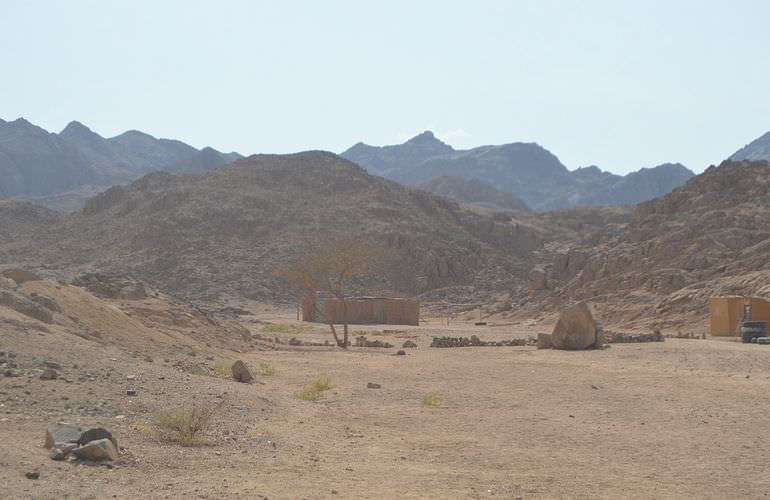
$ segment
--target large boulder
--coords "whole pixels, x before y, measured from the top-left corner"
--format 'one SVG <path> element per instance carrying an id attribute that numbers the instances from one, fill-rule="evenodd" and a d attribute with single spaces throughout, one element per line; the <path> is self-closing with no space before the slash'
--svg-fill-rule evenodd
<path id="1" fill-rule="evenodd" d="M 555 327 L 551 336 L 552 345 L 554 349 L 575 350 L 581 350 L 596 347 L 600 347 L 603 340 L 600 327 L 593 318 L 589 308 L 585 302 L 579 302 L 562 313 Z"/>
<path id="2" fill-rule="evenodd" d="M 57 422 L 48 426 L 46 433 L 45 444 L 45 448 L 51 448 L 57 443 L 77 443 L 82 433 L 82 428 L 76 424 L 61 422 Z"/>
<path id="3" fill-rule="evenodd" d="M 549 349 L 553 348 L 552 334 L 542 333 L 537 333 L 537 349 Z"/>
<path id="4" fill-rule="evenodd" d="M 117 449 L 111 440 L 106 438 L 93 441 L 73 450 L 75 456 L 81 459 L 92 460 L 96 461 L 103 460 L 117 460 L 118 456 L 118 452 Z"/>
<path id="5" fill-rule="evenodd" d="M 233 363 L 232 367 L 232 371 L 233 377 L 236 381 L 244 383 L 248 383 L 254 380 L 254 376 L 244 362 L 240 360 L 238 360 Z"/>

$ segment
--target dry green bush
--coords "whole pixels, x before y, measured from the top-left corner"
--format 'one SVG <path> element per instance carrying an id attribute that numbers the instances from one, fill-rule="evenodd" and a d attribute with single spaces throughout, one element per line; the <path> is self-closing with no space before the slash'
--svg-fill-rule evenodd
<path id="1" fill-rule="evenodd" d="M 427 393 L 422 398 L 422 404 L 426 406 L 437 406 L 441 404 L 441 400 L 440 396 L 436 393 Z"/>
<path id="2" fill-rule="evenodd" d="M 323 393 L 312 389 L 303 389 L 305 390 L 298 391 L 294 393 L 294 397 L 306 401 L 315 401 L 319 400 L 323 397 Z"/>
<path id="3" fill-rule="evenodd" d="M 220 359 L 215 362 L 214 369 L 220 374 L 228 377 L 232 377 L 232 369 L 233 361 L 226 359 Z"/>
<path id="4" fill-rule="evenodd" d="M 153 415 L 153 424 L 158 436 L 167 441 L 175 442 L 184 446 L 195 446 L 208 443 L 204 436 L 210 428 L 213 417 L 221 409 L 225 402 L 224 400 L 214 405 L 196 404 L 189 407 L 156 410 Z"/>
<path id="5" fill-rule="evenodd" d="M 259 365 L 259 373 L 264 376 L 271 376 L 275 374 L 275 368 L 271 365 L 270 364 L 265 362 L 261 362 Z"/>
<path id="6" fill-rule="evenodd" d="M 326 376 L 322 376 L 312 382 L 309 389 L 318 392 L 322 392 L 330 389 L 334 387 L 332 383 L 330 378 Z"/>

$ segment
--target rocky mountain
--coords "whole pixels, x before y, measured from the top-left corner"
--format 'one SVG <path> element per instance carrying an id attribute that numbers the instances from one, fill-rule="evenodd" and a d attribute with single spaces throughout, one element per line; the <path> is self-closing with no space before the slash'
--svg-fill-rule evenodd
<path id="1" fill-rule="evenodd" d="M 224 154 L 210 148 L 199 151 L 195 148 L 177 140 L 159 139 L 138 131 L 129 131 L 112 138 L 104 138 L 77 121 L 71 122 L 58 134 L 48 132 L 20 118 L 12 122 L 0 121 L 0 196 L 7 197 L 33 198 L 45 203 L 50 196 L 56 198 L 66 193 L 64 206 L 73 205 L 73 200 L 85 201 L 77 196 L 83 186 L 91 186 L 85 192 L 94 193 L 93 186 L 107 186 L 128 182 L 154 170 L 166 170 L 199 172 L 222 165 L 240 157 L 237 153 Z M 59 206 L 58 201 L 52 201 L 51 206 Z"/>
<path id="2" fill-rule="evenodd" d="M 511 193 L 521 198 L 535 210 L 544 211 L 580 205 L 623 204 L 629 205 L 662 195 L 686 181 L 693 173 L 679 164 L 667 164 L 621 176 L 601 171 L 597 166 L 570 171 L 552 153 L 535 143 L 514 143 L 496 146 L 483 146 L 467 150 L 455 150 L 435 137 L 431 132 L 424 132 L 403 144 L 379 147 L 358 143 L 340 155 L 364 167 L 371 173 L 407 184 L 418 185 L 435 177 L 453 176 L 484 181 L 499 190 Z"/>
<path id="3" fill-rule="evenodd" d="M 433 178 L 419 185 L 421 189 L 436 194 L 449 197 L 464 202 L 472 203 L 496 210 L 510 210 L 518 212 L 527 212 L 531 211 L 524 201 L 513 194 L 501 191 L 487 183 L 476 179 L 466 180 L 460 177 L 448 176 L 442 176 Z"/>
<path id="4" fill-rule="evenodd" d="M 542 246 L 540 230 L 512 218 L 496 220 L 466 211 L 457 202 L 368 174 L 358 166 L 331 153 L 309 152 L 291 155 L 256 155 L 198 176 L 153 172 L 129 185 L 112 187 L 88 201 L 82 213 L 46 217 L 39 214 L 40 225 L 29 224 L 27 233 L 17 237 L 18 244 L 0 243 L 0 250 L 9 262 L 35 270 L 45 266 L 75 274 L 90 270 L 127 273 L 167 291 L 207 300 L 226 295 L 268 300 L 288 300 L 290 293 L 276 276 L 276 270 L 307 240 L 323 237 L 372 237 L 398 251 L 399 286 L 410 293 L 434 293 L 434 297 L 455 293 L 465 298 L 527 285 L 522 279 L 532 264 L 533 250 Z M 35 220 L 27 213 L 24 220 Z"/>
<path id="5" fill-rule="evenodd" d="M 770 228 L 766 225 L 770 215 L 770 206 L 766 202 L 770 189 L 770 162 L 726 162 L 717 167 L 711 167 L 667 195 L 637 205 L 629 222 L 615 227 L 612 231 L 586 232 L 581 240 L 574 240 L 560 248 L 552 247 L 552 261 L 535 272 L 545 303 L 583 299 L 599 301 L 609 317 L 625 320 L 628 325 L 637 323 L 671 327 L 671 316 L 685 320 L 705 318 L 708 310 L 708 300 L 715 295 L 770 295 Z"/>
<path id="6" fill-rule="evenodd" d="M 768 132 L 763 135 L 742 148 L 729 157 L 730 160 L 737 161 L 749 160 L 754 161 L 770 161 L 770 132 Z"/>

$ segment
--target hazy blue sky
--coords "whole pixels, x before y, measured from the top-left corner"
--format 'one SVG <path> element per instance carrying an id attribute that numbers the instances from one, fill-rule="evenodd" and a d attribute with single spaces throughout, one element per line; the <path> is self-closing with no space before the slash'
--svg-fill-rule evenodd
<path id="1" fill-rule="evenodd" d="M 517 141 L 537 142 L 556 154 L 570 169 L 594 163 L 610 171 L 623 172 L 668 161 L 681 161 L 696 171 L 721 160 L 770 128 L 770 1 L 542 1 L 276 1 L 64 1 L 0 0 L 0 118 L 8 120 L 21 116 L 54 132 L 75 118 L 108 137 L 129 129 L 244 153 L 324 149 L 340 152 L 359 140 L 376 145 L 397 143 L 428 128 L 457 148 Z"/>

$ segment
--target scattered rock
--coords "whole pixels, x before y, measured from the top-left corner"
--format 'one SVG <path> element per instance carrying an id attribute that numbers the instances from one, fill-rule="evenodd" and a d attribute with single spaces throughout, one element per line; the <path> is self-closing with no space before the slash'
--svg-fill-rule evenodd
<path id="1" fill-rule="evenodd" d="M 58 363 L 50 361 L 44 361 L 43 364 L 46 368 L 50 368 L 56 370 L 61 370 L 62 366 Z"/>
<path id="2" fill-rule="evenodd" d="M 406 352 L 403 350 L 398 350 L 396 353 L 396 355 L 401 356 L 406 355 Z"/>
<path id="3" fill-rule="evenodd" d="M 387 342 L 379 340 L 369 340 L 364 336 L 358 336 L 355 341 L 355 345 L 358 347 L 363 347 L 386 348 L 390 348 L 394 346 Z"/>
<path id="4" fill-rule="evenodd" d="M 40 473 L 35 471 L 29 471 L 25 473 L 25 477 L 28 479 L 32 480 L 36 480 L 39 479 L 40 475 Z"/>
<path id="5" fill-rule="evenodd" d="M 552 333 L 552 341 L 553 347 L 557 349 L 574 350 L 581 350 L 601 346 L 603 340 L 600 333 L 600 329 L 593 318 L 589 309 L 585 302 L 579 302 L 562 313 Z"/>
<path id="6" fill-rule="evenodd" d="M 381 385 L 377 383 L 368 382 L 367 384 L 367 388 L 370 389 L 380 389 L 381 387 Z"/>
<path id="7" fill-rule="evenodd" d="M 47 427 L 44 447 L 50 448 L 59 443 L 77 443 L 83 432 L 81 427 L 76 424 L 61 422 L 55 422 Z"/>
<path id="8" fill-rule="evenodd" d="M 41 374 L 39 378 L 42 380 L 53 380 L 58 378 L 58 372 L 55 370 L 51 368 L 46 368 Z"/>
<path id="9" fill-rule="evenodd" d="M 402 348 L 417 348 L 417 344 L 414 342 L 410 340 L 408 340 L 403 343 Z"/>
<path id="10" fill-rule="evenodd" d="M 126 395 L 129 396 L 135 396 L 137 395 L 137 391 L 134 389 L 130 389 L 126 390 Z"/>
<path id="11" fill-rule="evenodd" d="M 110 460 L 115 461 L 118 457 L 118 453 L 116 447 L 110 439 L 101 439 L 93 441 L 73 450 L 74 455 L 82 459 L 97 461 L 102 460 Z"/>
<path id="12" fill-rule="evenodd" d="M 6 369 L 3 373 L 5 377 L 20 377 L 21 373 L 17 370 L 11 369 Z"/>
<path id="13" fill-rule="evenodd" d="M 52 460 L 59 461 L 65 460 L 67 456 L 61 449 L 54 447 L 50 450 L 49 456 Z"/>
<path id="14" fill-rule="evenodd" d="M 254 380 L 254 376 L 242 360 L 238 360 L 233 363 L 231 370 L 232 370 L 233 378 L 237 381 L 243 383 L 248 383 Z"/>

